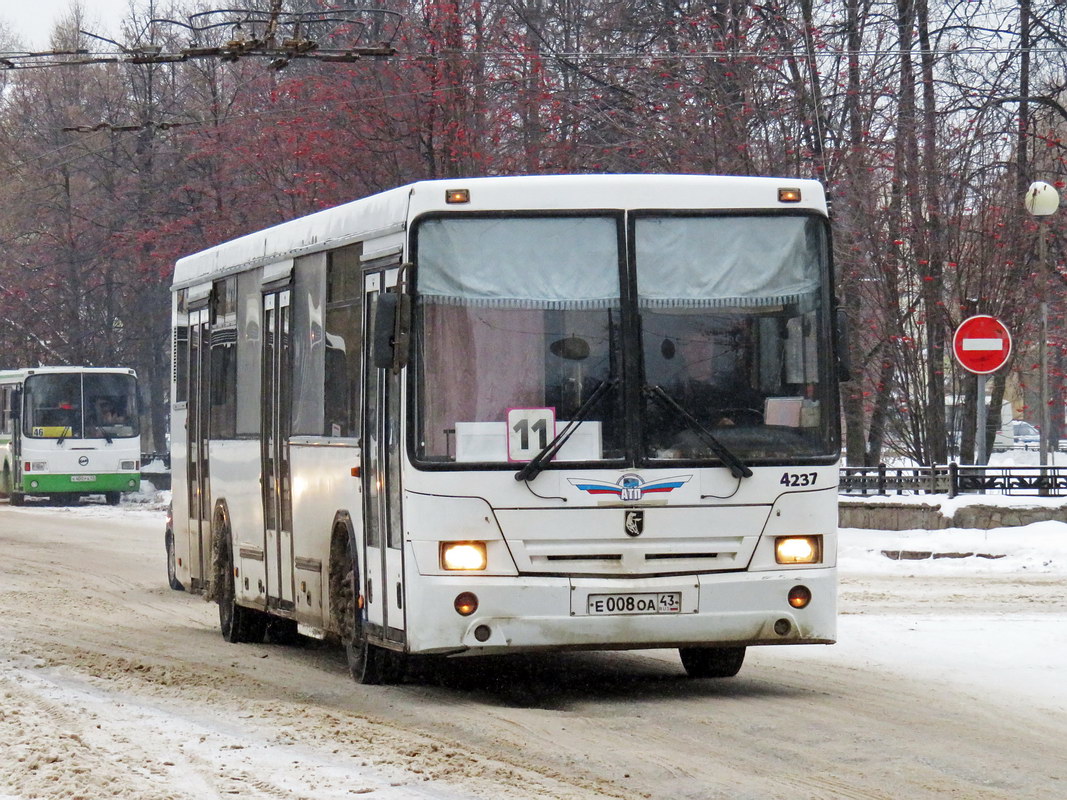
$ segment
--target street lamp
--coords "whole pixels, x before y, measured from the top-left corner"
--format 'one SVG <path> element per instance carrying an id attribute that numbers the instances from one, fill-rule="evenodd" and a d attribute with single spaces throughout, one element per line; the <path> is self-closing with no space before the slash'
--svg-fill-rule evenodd
<path id="1" fill-rule="evenodd" d="M 1048 310 L 1047 225 L 1043 220 L 1039 220 L 1039 263 L 1040 309 L 1041 324 L 1039 345 L 1040 353 L 1040 403 L 1041 407 L 1040 448 L 1040 465 L 1044 467 L 1048 464 L 1050 423 L 1050 404 L 1048 378 Z M 1050 184 L 1038 181 L 1031 184 L 1025 196 L 1024 202 L 1026 210 L 1035 217 L 1048 217 L 1058 209 L 1060 201 L 1059 193 Z"/>

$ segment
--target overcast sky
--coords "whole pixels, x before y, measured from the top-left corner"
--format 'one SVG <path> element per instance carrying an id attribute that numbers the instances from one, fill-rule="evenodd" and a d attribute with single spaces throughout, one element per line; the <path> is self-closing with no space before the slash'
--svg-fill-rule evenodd
<path id="1" fill-rule="evenodd" d="M 0 0 L 0 20 L 7 25 L 27 49 L 46 49 L 49 45 L 49 37 L 55 23 L 67 14 L 75 0 Z M 86 30 L 114 39 L 119 39 L 121 19 L 127 15 L 131 0 L 81 0 L 86 13 Z"/>

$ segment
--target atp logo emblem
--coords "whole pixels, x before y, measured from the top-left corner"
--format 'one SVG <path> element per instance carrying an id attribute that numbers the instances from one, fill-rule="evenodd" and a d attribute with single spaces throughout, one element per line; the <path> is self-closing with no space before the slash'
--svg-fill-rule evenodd
<path id="1" fill-rule="evenodd" d="M 591 495 L 615 495 L 622 501 L 629 502 L 642 500 L 645 494 L 653 493 L 657 494 L 669 493 L 682 486 L 691 479 L 692 475 L 679 476 L 647 482 L 638 475 L 629 473 L 621 476 L 614 484 L 593 479 L 568 478 L 569 482 L 579 490 L 586 492 Z"/>

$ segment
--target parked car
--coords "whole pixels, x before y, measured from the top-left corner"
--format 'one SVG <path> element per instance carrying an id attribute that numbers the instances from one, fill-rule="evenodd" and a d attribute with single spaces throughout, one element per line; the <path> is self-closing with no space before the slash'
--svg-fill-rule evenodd
<path id="1" fill-rule="evenodd" d="M 1040 433 L 1038 429 L 1028 422 L 1020 420 L 1014 420 L 997 432 L 994 441 L 994 449 L 1001 450 L 1013 449 L 1036 450 L 1040 448 Z"/>

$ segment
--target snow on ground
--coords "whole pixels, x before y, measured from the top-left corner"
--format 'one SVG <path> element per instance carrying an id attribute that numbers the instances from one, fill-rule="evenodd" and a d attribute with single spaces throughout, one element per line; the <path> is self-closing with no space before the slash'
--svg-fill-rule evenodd
<path id="1" fill-rule="evenodd" d="M 1017 447 L 1008 449 L 994 451 L 990 456 L 987 463 L 988 466 L 1002 467 L 1019 466 L 1038 466 L 1040 462 L 1040 453 L 1036 447 Z M 908 458 L 899 456 L 890 456 L 883 459 L 890 468 L 919 466 L 917 462 Z M 1061 450 L 1048 453 L 1048 464 L 1052 466 L 1067 466 L 1067 452 Z M 959 459 L 950 459 L 960 463 Z"/>
<path id="2" fill-rule="evenodd" d="M 952 686 L 1009 703 L 1020 702 L 1062 713 L 1067 712 L 1067 682 L 1063 682 L 1061 656 L 1067 648 L 1067 522 L 1049 521 L 1025 526 L 987 530 L 965 529 L 890 531 L 847 529 L 840 530 L 838 566 L 843 592 L 865 587 L 887 588 L 898 596 L 906 592 L 907 581 L 926 582 L 934 578 L 951 587 L 953 613 L 922 613 L 922 596 L 916 597 L 908 613 L 898 613 L 894 602 L 888 602 L 885 615 L 868 607 L 861 615 L 845 612 L 839 619 L 839 638 L 832 659 L 849 661 L 864 668 L 911 675 L 926 680 L 932 688 Z M 910 500 L 940 505 L 947 516 L 960 505 L 979 502 L 1010 506 L 1054 505 L 1067 507 L 1067 499 L 982 496 L 957 497 L 921 495 Z M 992 598 L 1000 600 L 995 611 L 990 608 Z M 1057 605 L 1049 608 L 1049 595 Z"/>
<path id="3" fill-rule="evenodd" d="M 860 529 L 843 529 L 840 533 L 838 567 L 842 575 L 876 574 L 905 576 L 910 574 L 972 576 L 1044 573 L 1067 576 L 1067 524 L 1055 520 L 1018 527 L 987 530 L 950 528 L 945 530 L 875 531 Z"/>
<path id="4" fill-rule="evenodd" d="M 1035 446 L 1031 448 L 1013 448 L 1000 451 L 995 451 L 989 456 L 988 466 L 1036 466 L 1040 464 L 1040 452 Z M 1060 451 L 1048 453 L 1048 464 L 1054 466 L 1062 466 L 1067 465 L 1067 453 Z"/>
<path id="5" fill-rule="evenodd" d="M 73 800 L 91 800 L 108 795 L 128 800 L 178 800 L 244 796 L 309 800 L 338 800 L 364 794 L 389 800 L 465 800 L 465 796 L 436 787 L 424 787 L 400 771 L 353 765 L 351 757 L 323 755 L 276 731 L 255 736 L 225 721 L 184 719 L 167 709 L 131 696 L 117 698 L 62 670 L 42 670 L 32 663 L 0 659 L 8 690 L 0 693 L 0 745 L 7 760 L 26 764 L 33 779 L 22 782 L 22 795 L 0 794 L 0 800 L 23 800 L 27 798 L 69 798 Z M 139 789 L 124 787 L 126 772 L 139 773 Z"/>
<path id="6" fill-rule="evenodd" d="M 1019 528 L 888 531 L 842 529 L 839 540 L 841 603 L 837 644 L 832 647 L 761 648 L 752 654 L 752 664 L 810 661 L 813 675 L 821 666 L 855 669 L 869 675 L 915 677 L 931 695 L 949 691 L 974 698 L 975 705 L 1019 706 L 1054 715 L 1067 713 L 1067 681 L 1062 681 L 1062 655 L 1067 649 L 1067 522 L 1042 522 Z M 32 759 L 40 782 L 23 787 L 25 795 L 0 795 L 0 800 L 21 800 L 28 797 L 85 797 L 83 786 L 106 785 L 127 767 L 111 762 L 113 752 L 129 749 L 131 765 L 146 771 L 143 794 L 118 793 L 129 800 L 236 794 L 253 779 L 273 788 L 268 796 L 307 797 L 331 798 L 365 793 L 384 800 L 459 797 L 440 786 L 422 784 L 344 759 L 323 758 L 294 747 L 288 760 L 278 761 L 276 742 L 205 721 L 168 719 L 163 711 L 132 697 L 117 705 L 82 678 L 62 670 L 42 670 L 17 658 L 0 661 L 8 680 L 0 693 L 0 748 L 12 759 Z M 147 522 L 162 526 L 170 493 L 147 491 L 125 497 L 119 508 L 91 502 L 68 508 L 27 505 L 25 512 Z M 944 510 L 975 502 L 1011 505 L 1055 504 L 1067 507 L 1064 499 L 921 495 L 910 498 L 877 498 L 941 504 Z M 198 779 L 222 773 L 235 775 L 232 783 L 223 778 Z M 927 604 L 931 587 L 936 588 L 936 603 Z M 100 777 L 84 783 L 77 773 Z M 901 700 L 923 704 L 922 695 Z"/>

